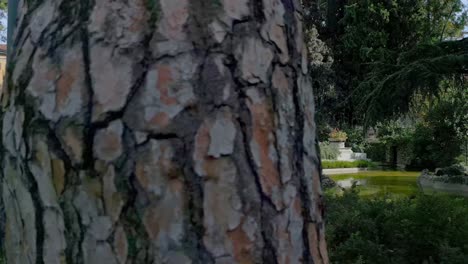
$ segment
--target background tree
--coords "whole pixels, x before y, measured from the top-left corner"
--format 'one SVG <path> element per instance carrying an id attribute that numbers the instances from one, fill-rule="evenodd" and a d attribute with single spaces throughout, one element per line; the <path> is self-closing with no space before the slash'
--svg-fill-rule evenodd
<path id="1" fill-rule="evenodd" d="M 368 90 L 360 92 L 362 84 L 374 70 L 382 69 L 381 64 L 391 65 L 400 63 L 401 56 L 411 50 L 416 50 L 420 45 L 433 46 L 442 40 L 459 37 L 467 21 L 467 14 L 461 0 L 407 1 L 403 0 L 383 1 L 355 0 L 341 1 L 331 0 L 324 6 L 321 1 L 314 1 L 305 6 L 317 6 L 323 9 L 319 12 L 311 12 L 307 21 L 313 21 L 320 20 L 324 26 L 319 28 L 321 39 L 328 45 L 333 61 L 332 69 L 334 73 L 331 84 L 322 85 L 318 82 L 313 89 L 328 91 L 320 100 L 327 103 L 317 105 L 325 122 L 331 125 L 340 127 L 360 125 L 365 121 L 365 111 L 358 107 L 363 96 L 371 94 Z M 316 25 L 311 23 L 308 28 L 312 28 Z M 335 14 L 327 17 L 323 14 Z M 333 16 L 333 22 L 328 20 Z M 394 92 L 396 97 L 400 92 Z"/>
<path id="2" fill-rule="evenodd" d="M 328 263 L 322 214 L 323 210 L 319 172 L 320 162 L 317 154 L 312 93 L 309 81 L 306 48 L 303 43 L 301 7 L 294 1 L 203 0 L 117 1 L 62 0 L 58 1 L 21 1 L 8 78 L 8 86 L 2 97 L 2 177 L 3 199 L 6 209 L 6 249 L 7 263 Z"/>
<path id="3" fill-rule="evenodd" d="M 0 21 L 1 19 L 0 26 L 0 39 L 2 42 L 6 42 L 6 24 L 2 22 L 5 20 L 7 16 L 7 0 L 0 0 Z"/>

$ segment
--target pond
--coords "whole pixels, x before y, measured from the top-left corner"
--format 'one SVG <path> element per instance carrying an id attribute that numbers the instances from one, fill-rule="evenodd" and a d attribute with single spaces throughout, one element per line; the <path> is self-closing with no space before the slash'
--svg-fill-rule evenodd
<path id="1" fill-rule="evenodd" d="M 360 192 L 360 196 L 369 196 L 390 194 L 407 196 L 418 193 L 417 179 L 421 172 L 393 171 L 364 171 L 357 173 L 349 174 L 329 175 L 341 188 L 350 188 L 355 183 Z"/>

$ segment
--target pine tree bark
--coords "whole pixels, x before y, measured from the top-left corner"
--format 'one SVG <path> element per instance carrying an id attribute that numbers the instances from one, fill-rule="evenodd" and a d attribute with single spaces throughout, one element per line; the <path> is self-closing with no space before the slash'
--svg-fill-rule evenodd
<path id="1" fill-rule="evenodd" d="M 2 190 L 6 213 L 6 249 L 8 263 L 97 263 L 328 263 L 324 231 L 318 155 L 316 149 L 313 98 L 307 70 L 306 48 L 303 43 L 301 6 L 299 0 L 98 0 L 20 1 L 18 25 L 14 38 L 15 45 L 8 74 L 8 86 L 2 97 Z"/>

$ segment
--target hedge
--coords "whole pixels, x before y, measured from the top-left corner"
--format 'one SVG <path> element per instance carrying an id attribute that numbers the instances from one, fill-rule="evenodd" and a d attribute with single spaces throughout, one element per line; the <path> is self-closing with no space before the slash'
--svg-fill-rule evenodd
<path id="1" fill-rule="evenodd" d="M 355 161 L 322 161 L 322 168 L 325 169 L 344 168 L 367 168 L 372 167 L 375 165 L 371 162 L 366 160 L 359 160 Z"/>

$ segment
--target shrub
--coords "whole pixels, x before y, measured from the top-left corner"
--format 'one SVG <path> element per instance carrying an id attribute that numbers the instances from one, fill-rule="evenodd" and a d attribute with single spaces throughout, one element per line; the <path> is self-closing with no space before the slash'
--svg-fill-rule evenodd
<path id="1" fill-rule="evenodd" d="M 321 184 L 323 189 L 325 190 L 333 188 L 337 185 L 336 182 L 327 175 L 323 174 L 321 180 Z"/>
<path id="2" fill-rule="evenodd" d="M 337 146 L 333 145 L 332 145 L 328 142 L 321 142 L 323 143 L 319 143 L 320 149 L 321 158 L 323 159 L 332 160 L 336 160 L 339 154 L 339 150 Z"/>
<path id="3" fill-rule="evenodd" d="M 414 158 L 413 166 L 416 167 L 434 169 L 437 167 L 445 167 L 456 163 L 457 159 L 462 153 L 462 148 L 467 132 L 468 115 L 465 114 L 468 108 L 466 101 L 462 103 L 463 107 L 460 111 L 458 106 L 450 101 L 441 101 L 424 116 L 424 122 L 417 125 L 413 138 Z"/>
<path id="4" fill-rule="evenodd" d="M 344 168 L 367 168 L 376 166 L 372 163 L 372 162 L 364 160 L 359 160 L 355 161 L 322 161 L 322 168 L 325 169 Z"/>
<path id="5" fill-rule="evenodd" d="M 383 264 L 436 263 L 445 263 L 456 264 L 468 263 L 468 204 L 466 199 L 444 196 L 425 196 L 421 194 L 411 198 L 401 198 L 375 197 L 371 199 L 359 197 L 356 190 L 350 190 L 339 196 L 326 193 L 327 216 L 326 221 L 326 233 L 331 263 L 378 263 Z"/>
<path id="6" fill-rule="evenodd" d="M 438 176 L 446 175 L 453 176 L 462 176 L 465 174 L 465 170 L 463 166 L 459 165 L 453 165 L 451 166 L 437 169 L 435 173 Z"/>
<path id="7" fill-rule="evenodd" d="M 386 160 L 386 148 L 385 144 L 381 143 L 372 143 L 367 146 L 364 152 L 366 153 L 368 158 L 374 161 L 383 162 L 387 161 Z"/>
<path id="8" fill-rule="evenodd" d="M 354 152 L 365 152 L 365 151 L 367 144 L 363 130 L 364 129 L 357 127 L 359 128 L 347 129 L 345 130 L 347 137 L 346 145 L 350 147 L 351 147 Z"/>

